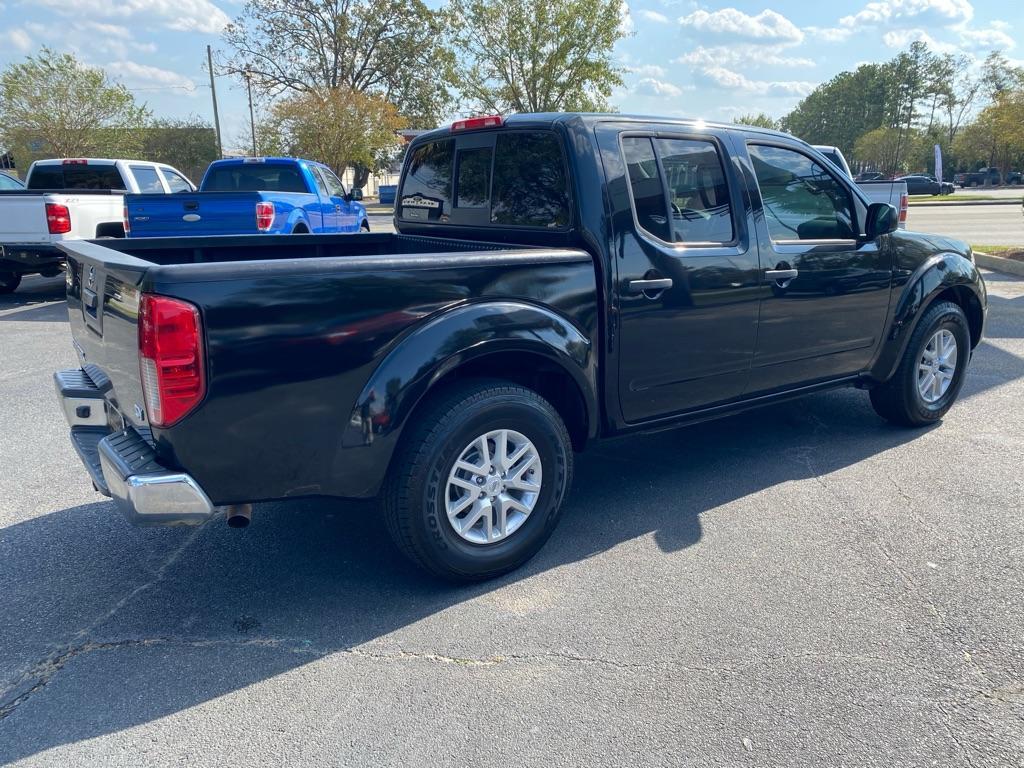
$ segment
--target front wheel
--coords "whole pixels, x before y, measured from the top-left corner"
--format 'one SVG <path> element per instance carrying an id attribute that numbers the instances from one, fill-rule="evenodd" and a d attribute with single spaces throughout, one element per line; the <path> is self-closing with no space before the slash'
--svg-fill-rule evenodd
<path id="1" fill-rule="evenodd" d="M 888 421 L 905 426 L 924 426 L 935 422 L 942 418 L 954 403 L 962 387 L 971 352 L 969 327 L 966 316 L 960 306 L 951 302 L 940 302 L 928 310 L 913 334 L 898 368 L 891 380 L 870 391 L 871 402 L 876 412 Z"/>
<path id="2" fill-rule="evenodd" d="M 552 405 L 532 390 L 510 383 L 490 380 L 466 382 L 436 398 L 417 414 L 393 460 L 384 495 L 385 520 L 394 542 L 410 559 L 434 575 L 458 581 L 474 581 L 494 577 L 521 566 L 541 548 L 558 522 L 561 505 L 571 482 L 573 466 L 572 445 L 564 423 Z"/>
<path id="3" fill-rule="evenodd" d="M 9 271 L 0 271 L 0 294 L 13 293 L 18 287 L 22 279 L 22 275 Z"/>

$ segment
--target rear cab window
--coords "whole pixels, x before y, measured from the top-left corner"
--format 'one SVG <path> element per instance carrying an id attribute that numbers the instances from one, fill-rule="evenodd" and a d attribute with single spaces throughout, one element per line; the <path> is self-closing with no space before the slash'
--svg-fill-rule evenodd
<path id="1" fill-rule="evenodd" d="M 731 198 L 720 151 L 714 141 L 703 139 L 641 136 L 623 136 L 622 151 L 628 172 L 636 224 L 644 231 L 662 241 L 684 245 L 722 245 L 734 242 L 736 235 Z"/>
<path id="2" fill-rule="evenodd" d="M 413 148 L 399 192 L 399 219 L 406 221 L 481 227 L 515 227 L 563 230 L 571 225 L 571 201 L 567 163 L 559 137 L 552 130 L 503 128 L 496 131 L 477 132 L 426 142 Z"/>
<path id="3" fill-rule="evenodd" d="M 133 175 L 139 188 L 140 193 L 164 193 L 164 188 L 155 168 L 147 166 L 142 166 L 132 165 L 130 168 Z"/>
<path id="4" fill-rule="evenodd" d="M 203 191 L 269 191 L 299 193 L 308 193 L 307 185 L 296 166 L 288 164 L 275 164 L 252 163 L 227 165 L 211 169 L 203 183 Z"/>
<path id="5" fill-rule="evenodd" d="M 59 165 L 37 165 L 31 171 L 27 185 L 29 189 L 127 190 L 127 186 L 116 166 L 109 164 L 64 163 Z"/>

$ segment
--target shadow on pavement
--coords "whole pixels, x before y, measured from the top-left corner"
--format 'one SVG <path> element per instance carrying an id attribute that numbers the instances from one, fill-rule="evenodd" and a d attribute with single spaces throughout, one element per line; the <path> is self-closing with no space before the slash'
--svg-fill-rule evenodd
<path id="1" fill-rule="evenodd" d="M 391 547 L 374 503 L 315 500 L 257 505 L 252 527 L 235 532 L 218 519 L 199 529 L 133 529 L 104 500 L 43 516 L 0 530 L 0 559 L 8 576 L 0 600 L 4 692 L 0 697 L 0 762 L 14 761 L 59 745 L 116 732 L 178 712 L 337 652 L 348 651 L 460 603 L 565 564 L 581 561 L 634 538 L 652 534 L 663 553 L 679 552 L 700 543 L 702 512 L 780 484 L 831 472 L 915 439 L 923 432 L 895 429 L 875 418 L 863 393 L 843 391 L 688 429 L 608 442 L 579 458 L 575 486 L 559 528 L 540 555 L 519 571 L 486 584 L 459 587 L 433 581 L 406 563 Z M 126 648 L 148 654 L 143 663 L 125 664 Z M 65 670 L 85 656 L 91 664 Z"/>
<path id="2" fill-rule="evenodd" d="M 65 292 L 65 281 L 62 275 L 54 278 L 44 278 L 36 276 L 27 276 L 17 291 L 9 294 L 0 294 L 0 322 L 9 321 L 27 322 L 31 321 L 60 322 L 67 320 L 67 310 L 64 302 Z"/>

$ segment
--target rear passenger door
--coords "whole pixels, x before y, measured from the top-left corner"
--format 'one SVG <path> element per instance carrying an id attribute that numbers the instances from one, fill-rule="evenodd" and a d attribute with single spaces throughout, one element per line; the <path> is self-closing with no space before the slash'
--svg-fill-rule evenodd
<path id="1" fill-rule="evenodd" d="M 167 192 L 163 182 L 155 167 L 150 166 L 132 165 L 130 169 L 139 189 L 139 193 L 146 194 L 162 194 Z"/>
<path id="2" fill-rule="evenodd" d="M 333 231 L 342 232 L 358 232 L 359 224 L 356 212 L 348 199 L 347 193 L 341 180 L 328 168 L 320 167 L 317 169 L 321 174 L 330 191 L 330 200 L 333 205 L 333 211 L 336 218 Z"/>
<path id="3" fill-rule="evenodd" d="M 892 256 L 888 246 L 889 236 L 869 241 L 861 236 L 866 208 L 841 175 L 817 161 L 807 149 L 780 141 L 752 138 L 745 143 L 756 184 L 754 199 L 762 276 L 760 323 L 750 389 L 752 394 L 790 388 L 820 380 L 855 374 L 867 367 L 879 343 L 889 306 Z"/>
<path id="4" fill-rule="evenodd" d="M 623 420 L 634 424 L 739 398 L 746 386 L 756 338 L 758 303 L 756 245 L 751 241 L 747 207 L 725 144 L 719 135 L 703 131 L 683 133 L 677 125 L 649 132 L 625 132 L 610 126 L 597 129 L 612 196 L 618 314 L 618 393 Z"/>

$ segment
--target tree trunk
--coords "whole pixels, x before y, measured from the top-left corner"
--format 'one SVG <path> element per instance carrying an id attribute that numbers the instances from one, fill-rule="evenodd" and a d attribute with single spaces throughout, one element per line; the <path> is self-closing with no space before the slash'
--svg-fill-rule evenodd
<path id="1" fill-rule="evenodd" d="M 356 163 L 353 167 L 353 188 L 364 188 L 368 181 L 370 173 L 370 168 L 360 163 Z"/>

